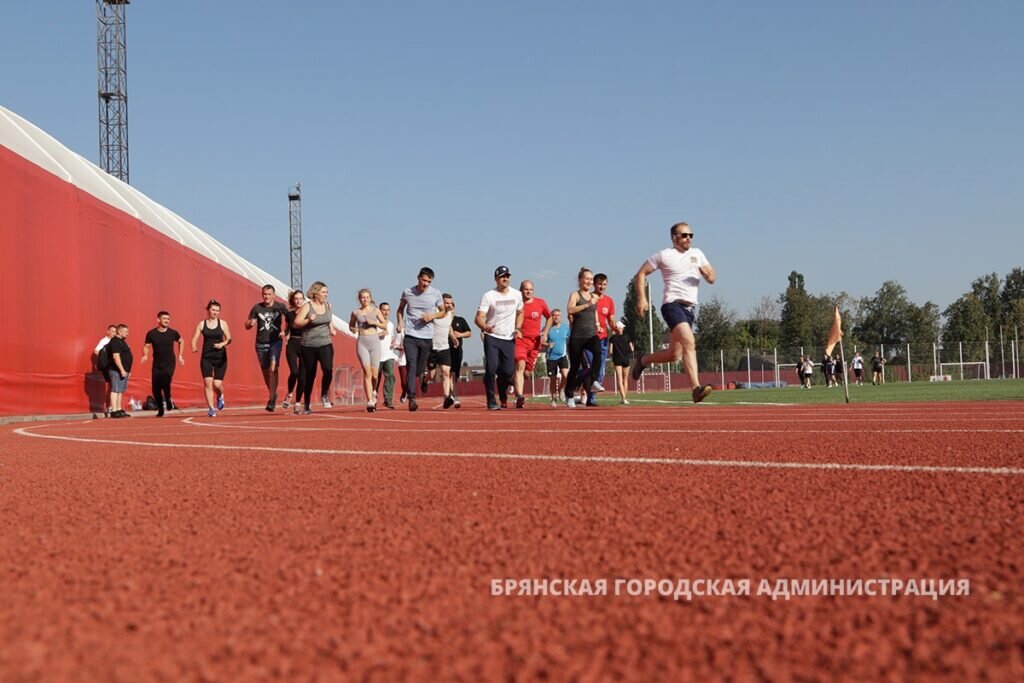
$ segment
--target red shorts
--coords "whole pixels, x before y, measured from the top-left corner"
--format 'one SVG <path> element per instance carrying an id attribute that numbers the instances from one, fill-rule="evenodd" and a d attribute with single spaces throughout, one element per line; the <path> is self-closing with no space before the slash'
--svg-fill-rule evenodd
<path id="1" fill-rule="evenodd" d="M 529 372 L 533 371 L 541 349 L 541 337 L 529 338 L 523 338 L 515 339 L 515 361 L 526 361 L 525 369 Z"/>

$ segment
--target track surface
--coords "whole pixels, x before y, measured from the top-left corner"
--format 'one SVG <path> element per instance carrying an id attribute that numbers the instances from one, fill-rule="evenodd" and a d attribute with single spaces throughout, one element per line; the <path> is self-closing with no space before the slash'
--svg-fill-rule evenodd
<path id="1" fill-rule="evenodd" d="M 580 680 L 1024 680 L 1024 403 L 963 404 L 746 407 L 702 406 L 486 412 L 477 404 L 450 411 L 364 413 L 337 408 L 306 417 L 228 410 L 219 417 L 80 421 L 0 427 L 0 681 L 70 680 Z M 503 579 L 609 579 L 609 594 L 616 579 L 752 579 L 752 595 L 701 597 L 688 601 L 657 596 L 492 596 L 491 581 Z M 760 579 L 970 579 L 970 596 L 800 596 L 788 601 L 755 594 Z"/>

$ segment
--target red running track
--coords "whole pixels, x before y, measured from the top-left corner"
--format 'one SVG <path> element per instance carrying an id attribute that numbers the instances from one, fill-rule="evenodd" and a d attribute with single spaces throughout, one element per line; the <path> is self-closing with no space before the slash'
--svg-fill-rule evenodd
<path id="1" fill-rule="evenodd" d="M 215 419 L 184 416 L 8 425 L 0 429 L 0 680 L 535 680 L 1024 680 L 1024 403 L 1005 403 L 747 407 L 702 406 L 486 412 L 476 405 L 457 410 L 367 413 L 339 407 L 306 417 L 228 410 Z M 920 579 L 969 581 L 970 595 L 808 595 L 776 600 L 757 593 L 762 581 Z M 647 579 L 749 581 L 750 595 L 709 595 L 677 600 L 659 593 L 614 595 L 615 582 Z M 492 595 L 492 579 L 607 579 L 609 595 Z"/>

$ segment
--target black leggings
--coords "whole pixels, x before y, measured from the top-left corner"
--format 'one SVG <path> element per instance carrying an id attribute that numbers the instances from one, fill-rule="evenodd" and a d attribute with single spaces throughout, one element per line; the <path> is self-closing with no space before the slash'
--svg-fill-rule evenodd
<path id="1" fill-rule="evenodd" d="M 152 378 L 153 398 L 159 407 L 169 409 L 171 404 L 171 383 L 173 376 L 173 371 L 160 370 L 152 372 Z"/>
<path id="2" fill-rule="evenodd" d="M 574 396 L 577 388 L 582 382 L 588 391 L 592 382 L 597 376 L 597 370 L 601 355 L 601 343 L 599 338 L 595 335 L 588 338 L 570 338 L 568 344 L 568 352 L 570 363 L 569 375 L 566 380 L 565 393 L 566 399 Z M 579 378 L 578 374 L 583 361 L 583 350 L 590 350 L 593 359 L 597 359 L 597 362 L 592 362 L 588 371 L 583 378 Z"/>
<path id="3" fill-rule="evenodd" d="M 322 372 L 321 397 L 328 396 L 333 373 L 333 360 L 334 352 L 333 345 L 329 344 L 319 347 L 302 347 L 302 363 L 305 373 L 305 379 L 303 393 L 303 402 L 308 408 L 311 404 L 312 394 L 316 376 L 317 363 L 319 363 Z"/>
<path id="4" fill-rule="evenodd" d="M 302 350 L 300 339 L 289 340 L 285 352 L 286 359 L 290 372 L 287 385 L 287 393 L 294 395 L 296 388 L 302 393 L 305 389 L 305 378 L 304 365 L 302 362 Z"/>

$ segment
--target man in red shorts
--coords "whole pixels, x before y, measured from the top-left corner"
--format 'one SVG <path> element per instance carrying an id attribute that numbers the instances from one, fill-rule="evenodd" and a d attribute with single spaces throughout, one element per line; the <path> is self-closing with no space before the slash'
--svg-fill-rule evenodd
<path id="1" fill-rule="evenodd" d="M 516 398 L 516 409 L 522 409 L 525 405 L 524 386 L 525 372 L 534 370 L 536 360 L 541 350 L 546 347 L 548 334 L 552 323 L 552 314 L 545 301 L 534 296 L 534 285 L 532 281 L 524 280 L 519 288 L 523 298 L 523 321 L 521 329 L 517 330 L 515 345 L 515 357 L 516 365 L 514 379 Z M 542 331 L 541 318 L 546 319 Z"/>

